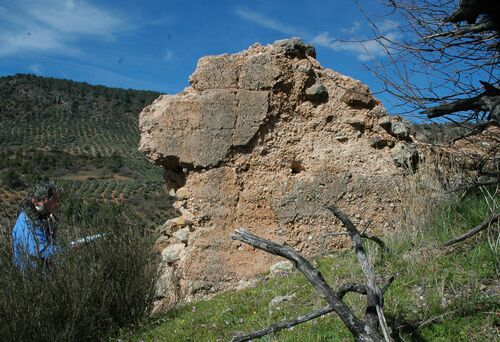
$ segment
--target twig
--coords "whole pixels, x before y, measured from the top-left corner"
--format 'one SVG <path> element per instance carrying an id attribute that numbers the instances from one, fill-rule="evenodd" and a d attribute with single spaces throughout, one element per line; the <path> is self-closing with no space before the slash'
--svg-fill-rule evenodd
<path id="1" fill-rule="evenodd" d="M 458 237 L 448 241 L 443 245 L 445 246 L 449 246 L 457 243 L 467 239 L 473 236 L 481 231 L 485 229 L 495 222 L 499 221 L 500 215 L 500 213 L 496 213 L 489 217 L 484 221 L 480 224 L 467 232 L 463 234 Z"/>
<path id="2" fill-rule="evenodd" d="M 248 341 L 255 338 L 259 338 L 268 334 L 282 330 L 305 322 L 316 318 L 324 315 L 333 311 L 333 310 L 330 306 L 327 306 L 306 315 L 300 316 L 295 319 L 282 322 L 272 325 L 268 327 L 248 334 L 235 336 L 230 342 L 239 342 Z"/>
<path id="3" fill-rule="evenodd" d="M 268 334 L 280 331 L 284 329 L 293 327 L 294 326 L 314 319 L 335 311 L 328 305 L 308 314 L 300 316 L 294 319 L 281 322 L 248 334 L 235 336 L 231 341 L 234 342 L 239 342 L 248 341 L 255 338 L 259 338 Z M 366 295 L 367 291 L 364 285 L 352 283 L 348 283 L 340 286 L 336 292 L 338 298 L 341 299 L 349 292 L 355 292 Z M 395 276 L 391 276 L 388 280 L 382 291 L 385 292 L 393 282 Z"/>
<path id="4" fill-rule="evenodd" d="M 370 233 L 364 232 L 365 233 L 361 233 L 361 237 L 364 238 L 371 240 L 378 244 L 379 246 L 384 252 L 389 253 L 390 251 L 383 241 L 383 240 L 376 236 Z"/>
<path id="5" fill-rule="evenodd" d="M 447 190 L 446 192 L 449 193 L 460 191 L 467 191 L 477 187 L 498 184 L 500 180 L 499 178 L 495 178 L 497 179 L 493 179 L 484 181 L 479 181 L 474 183 L 468 184 L 462 184 L 452 189 Z"/>
<path id="6" fill-rule="evenodd" d="M 363 272 L 364 273 L 367 286 L 367 298 L 368 300 L 366 312 L 366 320 L 376 329 L 377 316 L 386 341 L 391 341 L 389 336 L 387 324 L 383 312 L 383 295 L 376 283 L 373 269 L 369 262 L 363 247 L 360 233 L 350 219 L 338 208 L 333 206 L 332 206 L 327 207 L 345 226 L 353 242 L 354 248 Z"/>
<path id="7" fill-rule="evenodd" d="M 384 252 L 389 253 L 390 251 L 383 241 L 383 240 L 376 236 L 370 233 L 364 232 L 363 232 L 359 235 L 363 238 L 371 240 L 378 244 L 379 246 Z M 323 238 L 323 242 L 326 237 L 341 236 L 349 236 L 349 232 L 327 232 L 329 233 L 324 233 L 320 236 Z"/>
<path id="8" fill-rule="evenodd" d="M 494 120 L 490 120 L 485 122 L 484 122 L 477 125 L 472 128 L 474 129 L 467 133 L 457 137 L 452 140 L 452 143 L 456 143 L 455 142 L 475 135 L 482 132 L 483 131 L 487 128 L 494 125 L 498 125 L 498 123 Z"/>
<path id="9" fill-rule="evenodd" d="M 444 313 L 440 315 L 432 317 L 421 323 L 415 328 L 415 331 L 422 328 L 423 327 L 430 324 L 440 320 L 449 315 L 455 313 L 459 310 L 455 309 L 457 310 L 452 310 Z"/>
<path id="10" fill-rule="evenodd" d="M 326 300 L 331 307 L 358 341 L 382 341 L 377 332 L 360 319 L 356 317 L 349 307 L 338 298 L 337 294 L 330 288 L 319 271 L 315 269 L 308 260 L 292 249 L 286 246 L 280 245 L 271 241 L 263 239 L 241 228 L 231 235 L 232 239 L 244 242 L 256 248 L 263 250 L 272 254 L 281 256 L 291 261 L 298 268 L 317 290 Z"/>

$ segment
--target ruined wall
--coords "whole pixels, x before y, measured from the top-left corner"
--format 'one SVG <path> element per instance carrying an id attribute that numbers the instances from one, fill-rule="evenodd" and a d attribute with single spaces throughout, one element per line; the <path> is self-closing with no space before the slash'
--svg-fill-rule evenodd
<path id="1" fill-rule="evenodd" d="M 163 95 L 140 114 L 141 149 L 154 163 L 165 166 L 165 182 L 177 192 L 175 205 L 180 215 L 159 228 L 162 235 L 154 247 L 162 255 L 161 276 L 157 290 L 157 309 L 169 307 L 181 300 L 244 285 L 258 274 L 269 271 L 269 267 L 280 259 L 229 239 L 234 228 L 245 227 L 259 235 L 291 246 L 307 255 L 314 255 L 329 249 L 346 247 L 347 240 L 341 238 L 329 239 L 322 243 L 321 233 L 343 230 L 323 206 L 334 203 L 352 217 L 354 222 L 364 228 L 370 221 L 369 231 L 379 234 L 397 228 L 400 209 L 396 194 L 400 180 L 416 161 L 416 151 L 405 124 L 396 118 L 387 117 L 381 105 L 360 82 L 323 67 L 316 61 L 314 48 L 295 38 L 264 46 L 257 44 L 238 54 L 203 57 L 190 79 L 191 87 L 176 95 Z"/>

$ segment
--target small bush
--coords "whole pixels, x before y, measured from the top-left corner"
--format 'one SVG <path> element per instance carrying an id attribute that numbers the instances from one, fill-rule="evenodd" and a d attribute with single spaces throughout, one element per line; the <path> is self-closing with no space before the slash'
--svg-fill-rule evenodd
<path id="1" fill-rule="evenodd" d="M 72 201 L 61 208 L 66 218 L 62 220 L 58 238 L 59 244 L 69 246 L 68 242 L 76 238 L 105 232 L 109 234 L 100 239 L 63 252 L 46 268 L 41 267 L 23 272 L 13 267 L 10 257 L 11 253 L 7 243 L 2 242 L 0 261 L 0 335 L 2 341 L 95 341 L 123 326 L 137 323 L 146 313 L 153 294 L 156 272 L 156 268 L 152 251 L 152 237 L 143 228 L 133 224 L 134 218 L 129 217 L 125 208 L 109 205 L 99 205 Z"/>

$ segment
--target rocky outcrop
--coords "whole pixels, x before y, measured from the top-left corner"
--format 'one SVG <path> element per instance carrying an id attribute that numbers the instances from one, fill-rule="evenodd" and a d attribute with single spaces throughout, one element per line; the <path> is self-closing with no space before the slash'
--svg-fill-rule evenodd
<path id="1" fill-rule="evenodd" d="M 348 241 L 342 238 L 322 239 L 322 233 L 343 230 L 341 226 L 323 206 L 334 203 L 351 215 L 356 224 L 377 234 L 397 227 L 400 208 L 395 193 L 402 178 L 414 164 L 417 157 L 408 129 L 401 119 L 387 116 L 380 102 L 370 94 L 369 89 L 360 82 L 323 67 L 316 61 L 314 48 L 294 38 L 265 46 L 257 44 L 238 54 L 203 57 L 190 79 L 191 87 L 176 95 L 163 95 L 140 114 L 141 141 L 140 148 L 153 162 L 165 168 L 165 182 L 176 191 L 177 200 L 174 205 L 180 216 L 165 223 L 159 230 L 162 234 L 155 247 L 162 256 L 162 277 L 157 290 L 159 308 L 173 306 L 177 301 L 243 285 L 265 272 L 280 259 L 229 239 L 233 229 L 243 226 L 264 237 L 292 246 L 306 255 L 314 255 L 327 250 L 348 246 Z M 392 152 L 398 146 L 404 146 L 399 153 Z"/>

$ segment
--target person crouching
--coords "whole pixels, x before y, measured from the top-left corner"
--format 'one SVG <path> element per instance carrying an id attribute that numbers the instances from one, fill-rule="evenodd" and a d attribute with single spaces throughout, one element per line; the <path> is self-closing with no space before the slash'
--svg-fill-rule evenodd
<path id="1" fill-rule="evenodd" d="M 61 187 L 51 181 L 36 184 L 30 189 L 26 197 L 21 203 L 15 225 L 12 231 L 13 251 L 13 262 L 16 267 L 25 270 L 41 266 L 46 267 L 51 263 L 55 255 L 59 253 L 61 249 L 55 242 L 57 230 L 57 223 L 53 213 L 58 208 L 61 195 L 63 191 Z"/>

